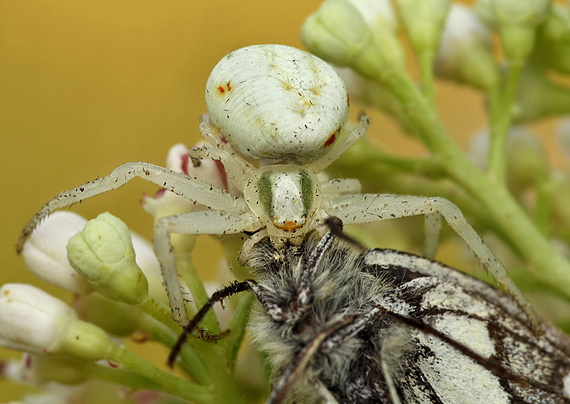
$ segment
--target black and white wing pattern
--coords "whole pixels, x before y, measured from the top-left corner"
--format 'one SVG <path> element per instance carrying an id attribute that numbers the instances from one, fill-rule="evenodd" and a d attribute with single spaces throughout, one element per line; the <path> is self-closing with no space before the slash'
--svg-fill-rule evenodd
<path id="1" fill-rule="evenodd" d="M 266 352 L 273 369 L 274 387 L 269 403 L 287 402 L 304 403 L 474 404 L 485 403 L 570 403 L 570 343 L 567 336 L 545 321 L 543 335 L 536 335 L 524 313 L 510 297 L 486 283 L 429 259 L 397 251 L 380 249 L 360 251 L 354 246 L 332 237 L 327 245 L 322 237 L 307 237 L 300 246 L 288 245 L 276 249 L 268 240 L 257 243 L 250 255 L 249 264 L 259 277 L 251 289 L 260 301 L 251 318 L 250 327 L 254 341 Z"/>
<path id="2" fill-rule="evenodd" d="M 379 363 L 393 403 L 570 403 L 570 344 L 567 336 L 547 323 L 543 324 L 544 335 L 537 336 L 517 304 L 502 292 L 483 282 L 436 262 L 417 256 L 390 250 L 371 250 L 364 254 L 364 270 L 384 279 L 391 279 L 392 286 L 381 299 L 381 306 L 387 310 L 385 326 L 374 338 L 375 356 Z"/>

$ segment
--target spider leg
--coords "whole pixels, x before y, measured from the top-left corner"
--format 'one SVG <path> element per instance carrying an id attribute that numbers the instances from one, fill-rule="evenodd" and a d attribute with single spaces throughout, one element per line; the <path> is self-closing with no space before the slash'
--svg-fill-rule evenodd
<path id="1" fill-rule="evenodd" d="M 321 191 L 325 194 L 352 194 L 361 192 L 361 185 L 359 181 L 355 179 L 331 179 L 326 181 L 321 182 Z"/>
<path id="2" fill-rule="evenodd" d="M 199 130 L 209 144 L 215 147 L 202 146 L 204 147 L 195 147 L 189 150 L 189 155 L 194 158 L 218 160 L 222 162 L 228 177 L 239 190 L 243 189 L 245 182 L 245 178 L 249 172 L 256 168 L 239 154 L 229 145 L 222 141 L 216 129 L 213 125 L 208 114 L 203 114 L 201 120 Z"/>
<path id="3" fill-rule="evenodd" d="M 175 265 L 174 251 L 170 239 L 170 234 L 174 233 L 193 234 L 231 234 L 255 230 L 261 226 L 256 216 L 250 213 L 239 214 L 222 211 L 194 211 L 161 218 L 157 223 L 154 230 L 153 247 L 160 264 L 174 320 L 184 326 L 187 322 L 187 314 Z"/>
<path id="4" fill-rule="evenodd" d="M 535 312 L 520 290 L 508 275 L 504 267 L 464 217 L 460 209 L 454 203 L 442 198 L 434 197 L 407 196 L 383 194 L 355 194 L 341 196 L 330 201 L 330 208 L 326 209 L 329 215 L 339 217 L 345 224 L 366 223 L 397 218 L 419 215 L 426 215 L 427 229 L 426 234 L 430 235 L 439 232 L 437 221 L 433 219 L 433 214 L 441 214 L 453 230 L 463 239 L 485 268 L 491 272 L 498 283 L 504 286 L 525 313 L 531 322 L 536 333 L 541 331 L 540 323 Z M 435 250 L 433 244 L 425 249 L 432 254 Z"/>
<path id="5" fill-rule="evenodd" d="M 361 114 L 359 124 L 341 140 L 330 151 L 320 158 L 306 166 L 309 169 L 316 173 L 318 173 L 322 171 L 335 161 L 349 148 L 356 143 L 357 140 L 364 136 L 370 123 L 370 119 L 366 114 Z"/>
<path id="6" fill-rule="evenodd" d="M 41 209 L 28 223 L 24 228 L 16 245 L 17 251 L 21 252 L 24 243 L 36 226 L 46 217 L 55 210 L 67 207 L 96 195 L 113 190 L 122 186 L 134 178 L 139 177 L 156 184 L 175 193 L 212 209 L 230 211 L 239 210 L 238 202 L 227 193 L 204 182 L 192 178 L 180 173 L 153 164 L 142 162 L 131 162 L 118 167 L 108 175 L 59 194 L 45 205 Z"/>

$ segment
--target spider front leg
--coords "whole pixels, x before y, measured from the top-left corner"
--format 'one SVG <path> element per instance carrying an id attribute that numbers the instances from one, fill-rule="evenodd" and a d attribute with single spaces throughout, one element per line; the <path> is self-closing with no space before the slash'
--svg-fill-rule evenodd
<path id="1" fill-rule="evenodd" d="M 370 119 L 366 114 L 361 114 L 359 120 L 359 124 L 351 131 L 347 134 L 328 152 L 323 156 L 307 165 L 307 167 L 316 173 L 321 172 L 335 161 L 347 150 L 366 134 L 367 129 L 370 123 Z"/>
<path id="2" fill-rule="evenodd" d="M 159 261 L 173 317 L 181 326 L 185 326 L 189 320 L 183 298 L 176 268 L 174 251 L 170 239 L 170 234 L 174 233 L 191 234 L 209 234 L 213 235 L 232 234 L 248 231 L 254 231 L 260 228 L 261 224 L 256 216 L 251 213 L 234 213 L 223 211 L 201 211 L 189 212 L 161 218 L 155 226 L 153 241 L 153 248 Z"/>
<path id="3" fill-rule="evenodd" d="M 116 189 L 124 185 L 135 177 L 139 177 L 158 185 L 179 195 L 210 208 L 218 210 L 237 207 L 237 203 L 231 196 L 220 189 L 215 188 L 211 185 L 175 171 L 152 164 L 143 162 L 131 162 L 118 167 L 108 175 L 59 194 L 45 205 L 28 223 L 24 228 L 16 245 L 17 251 L 21 252 L 24 242 L 39 223 L 53 211 L 67 207 L 96 195 Z"/>
<path id="4" fill-rule="evenodd" d="M 535 331 L 540 332 L 541 328 L 536 314 L 529 303 L 520 290 L 508 275 L 506 269 L 467 221 L 458 207 L 446 199 L 434 197 L 407 196 L 383 194 L 357 194 L 353 195 L 344 195 L 332 200 L 331 208 L 326 210 L 329 215 L 338 217 L 346 224 L 366 223 L 397 218 L 420 215 L 426 215 L 426 234 L 430 235 L 439 233 L 440 223 L 434 218 L 434 214 L 440 214 L 454 231 L 463 239 L 485 268 L 491 272 L 498 283 L 505 287 L 528 317 Z M 426 250 L 436 250 L 433 246 L 428 244 Z"/>

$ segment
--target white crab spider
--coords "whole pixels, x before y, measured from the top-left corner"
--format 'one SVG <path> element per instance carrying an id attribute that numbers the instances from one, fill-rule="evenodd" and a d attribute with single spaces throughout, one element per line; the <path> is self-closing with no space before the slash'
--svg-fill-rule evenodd
<path id="1" fill-rule="evenodd" d="M 231 181 L 244 195 L 235 198 L 222 190 L 177 172 L 151 164 L 140 162 L 128 163 L 113 170 L 109 175 L 60 194 L 42 208 L 24 228 L 18 244 L 19 248 L 40 221 L 53 211 L 121 186 L 136 177 L 140 177 L 210 209 L 184 213 L 159 219 L 154 231 L 154 249 L 160 263 L 174 319 L 183 325 L 188 321 L 175 265 L 174 255 L 170 240 L 170 233 L 205 234 L 215 235 L 246 232 L 258 232 L 244 244 L 245 255 L 249 247 L 268 234 L 275 244 L 287 239 L 295 242 L 329 216 L 336 216 L 346 224 L 364 223 L 416 215 L 426 215 L 426 250 L 430 256 L 435 252 L 440 225 L 438 212 L 465 241 L 482 263 L 517 300 L 533 321 L 534 316 L 529 304 L 507 274 L 505 269 L 464 218 L 460 210 L 452 203 L 442 198 L 377 194 L 360 194 L 360 185 L 357 180 L 348 179 L 321 181 L 316 177 L 364 134 L 369 124 L 368 118 L 363 115 L 358 126 L 341 140 L 337 141 L 348 115 L 348 100 L 345 85 L 336 72 L 324 61 L 301 50 L 281 45 L 256 45 L 234 51 L 221 60 L 210 75 L 206 88 L 206 101 L 209 114 L 203 117 L 199 130 L 212 147 L 192 148 L 190 157 L 221 160 Z"/>

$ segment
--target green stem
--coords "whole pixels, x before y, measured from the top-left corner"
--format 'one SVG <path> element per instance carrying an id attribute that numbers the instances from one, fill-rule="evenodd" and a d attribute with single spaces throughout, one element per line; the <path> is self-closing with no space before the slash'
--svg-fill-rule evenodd
<path id="1" fill-rule="evenodd" d="M 435 55 L 433 51 L 429 50 L 422 51 L 420 58 L 420 64 L 421 80 L 423 91 L 428 102 L 433 103 L 435 98 L 435 90 L 433 76 L 433 64 Z"/>
<path id="2" fill-rule="evenodd" d="M 479 201 L 511 241 L 529 264 L 537 277 L 570 298 L 570 264 L 543 235 L 526 213 L 504 186 L 504 183 L 500 183 L 483 173 L 463 156 L 454 154 L 446 154 L 446 158 L 441 159 L 443 165 L 447 170 L 449 175 L 453 178 Z"/>
<path id="3" fill-rule="evenodd" d="M 248 294 L 243 294 L 229 324 L 230 334 L 224 342 L 226 343 L 226 358 L 231 367 L 235 367 L 236 360 L 238 352 L 244 337 L 249 316 L 251 305 L 254 300 L 253 294 L 247 293 Z"/>
<path id="4" fill-rule="evenodd" d="M 549 237 L 550 233 L 549 225 L 551 217 L 551 202 L 554 190 L 553 182 L 547 179 L 544 179 L 536 184 L 536 198 L 535 221 L 542 234 Z"/>
<path id="5" fill-rule="evenodd" d="M 518 87 L 523 65 L 511 65 L 508 70 L 506 84 L 502 95 L 498 101 L 493 97 L 491 106 L 490 143 L 488 165 L 488 172 L 503 184 L 506 180 L 506 145 L 509 131 L 512 119 L 512 108 L 517 95 Z"/>
<path id="6" fill-rule="evenodd" d="M 161 386 L 162 390 L 186 399 L 194 403 L 208 404 L 216 402 L 212 388 L 198 385 L 189 381 L 182 379 L 166 372 L 129 351 L 125 348 L 117 345 L 113 345 L 108 354 L 106 359 L 115 363 L 147 379 L 155 385 Z"/>
<path id="7" fill-rule="evenodd" d="M 425 158 L 407 158 L 396 156 L 386 154 L 371 147 L 361 148 L 361 158 L 366 158 L 370 163 L 377 164 L 387 165 L 398 171 L 405 173 L 421 173 L 432 178 L 441 178 L 445 176 L 445 173 L 438 164 L 431 159 Z M 360 142 L 363 144 L 366 142 Z"/>
<path id="8" fill-rule="evenodd" d="M 106 366 L 101 366 L 94 362 L 90 362 L 84 366 L 84 371 L 89 374 L 89 378 L 118 384 L 128 387 L 133 390 L 138 390 L 147 389 L 165 392 L 165 390 L 161 386 L 137 374 L 127 370 L 121 370 Z"/>
<path id="9" fill-rule="evenodd" d="M 458 147 L 449 136 L 437 113 L 418 91 L 406 72 L 394 72 L 391 76 L 385 77 L 382 83 L 399 99 L 409 113 L 410 118 L 421 131 L 428 147 L 436 160 L 448 174 L 452 178 L 469 193 L 475 197 L 521 253 L 538 278 L 560 291 L 570 298 L 570 263 L 548 242 L 505 187 L 504 182 L 498 181 L 496 177 L 486 175 L 464 156 Z"/>
<path id="10" fill-rule="evenodd" d="M 203 358 L 189 345 L 183 345 L 179 354 L 179 362 L 177 362 L 185 372 L 196 380 L 200 385 L 211 385 L 211 377 L 209 368 Z M 147 333 L 151 339 L 158 342 L 167 347 L 173 347 L 176 342 L 181 331 L 176 333 L 159 323 L 150 318 L 145 316 L 139 322 L 141 329 Z"/>
<path id="11" fill-rule="evenodd" d="M 167 305 L 156 299 L 152 297 L 148 296 L 145 300 L 136 306 L 140 310 L 164 325 L 177 334 L 182 332 L 182 329 L 178 323 L 176 323 L 172 317 L 171 311 Z"/>
<path id="12" fill-rule="evenodd" d="M 203 283 L 192 262 L 190 252 L 180 251 L 176 253 L 176 266 L 184 282 L 189 288 L 197 308 L 199 309 L 206 303 L 209 298 Z M 221 330 L 219 323 L 213 310 L 210 310 L 201 322 L 200 326 L 206 329 L 211 333 L 215 334 L 219 334 Z"/>

